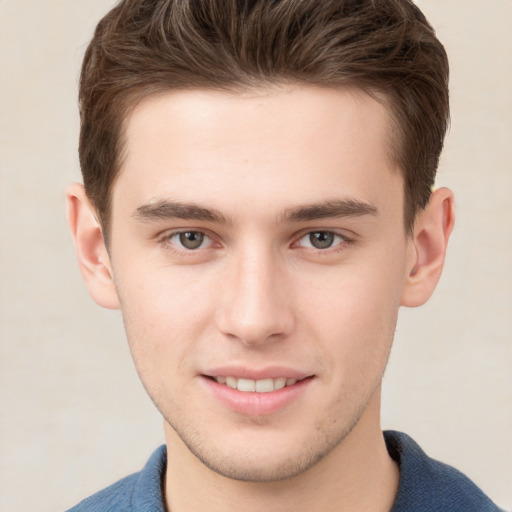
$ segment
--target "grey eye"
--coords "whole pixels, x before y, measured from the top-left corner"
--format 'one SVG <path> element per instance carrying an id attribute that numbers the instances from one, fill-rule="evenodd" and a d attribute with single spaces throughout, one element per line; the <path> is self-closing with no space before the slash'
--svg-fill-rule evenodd
<path id="1" fill-rule="evenodd" d="M 336 236 L 334 233 L 326 231 L 319 231 L 317 232 L 311 232 L 309 235 L 309 241 L 312 247 L 319 249 L 324 249 L 328 248 L 332 246 L 335 240 Z"/>
<path id="2" fill-rule="evenodd" d="M 205 237 L 204 233 L 196 231 L 192 231 L 186 232 L 179 233 L 179 241 L 181 245 L 187 249 L 192 250 L 199 248 L 203 244 Z"/>

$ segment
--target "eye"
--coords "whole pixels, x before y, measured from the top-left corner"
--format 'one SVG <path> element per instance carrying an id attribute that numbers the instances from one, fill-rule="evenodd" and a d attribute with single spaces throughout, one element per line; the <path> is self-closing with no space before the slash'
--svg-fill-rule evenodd
<path id="1" fill-rule="evenodd" d="M 185 231 L 172 234 L 168 239 L 170 242 L 188 250 L 194 250 L 198 249 L 207 245 L 210 241 L 209 237 L 202 232 L 198 231 Z"/>
<path id="2" fill-rule="evenodd" d="M 336 233 L 329 231 L 314 231 L 309 233 L 304 236 L 299 240 L 298 244 L 303 247 L 308 247 L 320 250 L 328 249 L 345 241 L 344 237 Z"/>

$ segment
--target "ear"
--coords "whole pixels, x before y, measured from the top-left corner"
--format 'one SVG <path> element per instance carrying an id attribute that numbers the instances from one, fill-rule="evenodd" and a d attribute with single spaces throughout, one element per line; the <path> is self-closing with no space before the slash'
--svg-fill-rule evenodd
<path id="1" fill-rule="evenodd" d="M 410 241 L 410 253 L 408 265 L 408 271 L 401 297 L 401 305 L 411 307 L 419 306 L 425 303 L 431 296 L 438 282 L 442 272 L 449 237 L 454 226 L 454 205 L 453 194 L 448 188 L 440 188 L 433 192 L 427 205 L 415 221 L 413 237 Z"/>
<path id="2" fill-rule="evenodd" d="M 101 228 L 96 216 L 95 212 L 86 195 L 83 185 L 77 183 L 70 186 L 66 193 L 68 222 L 73 236 L 80 269 L 91 296 L 100 306 L 112 309 L 118 309 L 120 305 L 113 278 L 112 270 L 108 253 L 104 240 Z"/>

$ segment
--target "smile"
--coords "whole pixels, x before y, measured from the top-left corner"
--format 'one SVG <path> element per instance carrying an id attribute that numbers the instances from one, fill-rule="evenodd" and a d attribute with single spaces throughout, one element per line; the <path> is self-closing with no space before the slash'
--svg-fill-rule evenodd
<path id="1" fill-rule="evenodd" d="M 305 395 L 315 379 L 315 375 L 308 375 L 301 372 L 286 369 L 280 371 L 276 369 L 271 370 L 268 368 L 259 372 L 245 369 L 238 369 L 238 377 L 233 376 L 232 370 L 227 369 L 218 369 L 209 375 L 203 374 L 202 382 L 206 385 L 206 389 L 217 399 L 232 411 L 245 416 L 267 416 L 281 411 L 295 403 L 300 403 L 300 399 Z M 270 377 L 276 374 L 280 377 Z"/>
<path id="2" fill-rule="evenodd" d="M 229 388 L 244 392 L 269 393 L 296 384 L 298 379 L 282 377 L 257 380 L 242 378 L 238 378 L 231 376 L 218 376 L 213 378 L 217 383 L 226 385 Z"/>

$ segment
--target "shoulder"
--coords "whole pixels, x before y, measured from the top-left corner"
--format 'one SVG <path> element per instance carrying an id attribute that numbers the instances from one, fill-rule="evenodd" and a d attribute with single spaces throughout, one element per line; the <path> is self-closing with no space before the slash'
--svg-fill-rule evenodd
<path id="1" fill-rule="evenodd" d="M 135 484 L 140 474 L 138 473 L 128 476 L 104 489 L 85 499 L 67 512 L 82 512 L 131 511 L 131 500 Z"/>
<path id="2" fill-rule="evenodd" d="M 82 501 L 66 512 L 165 512 L 162 489 L 162 485 L 166 464 L 166 451 L 165 446 L 160 446 L 152 455 L 144 467 L 142 471 L 126 477 Z"/>
<path id="3" fill-rule="evenodd" d="M 456 469 L 450 466 L 430 458 L 425 453 L 407 434 L 387 430 L 384 434 L 388 450 L 391 456 L 400 466 L 400 482 L 398 492 L 392 512 L 404 512 L 413 510 L 417 512 L 431 512 L 445 510 L 452 512 L 499 512 L 499 508 L 468 478 Z"/>

